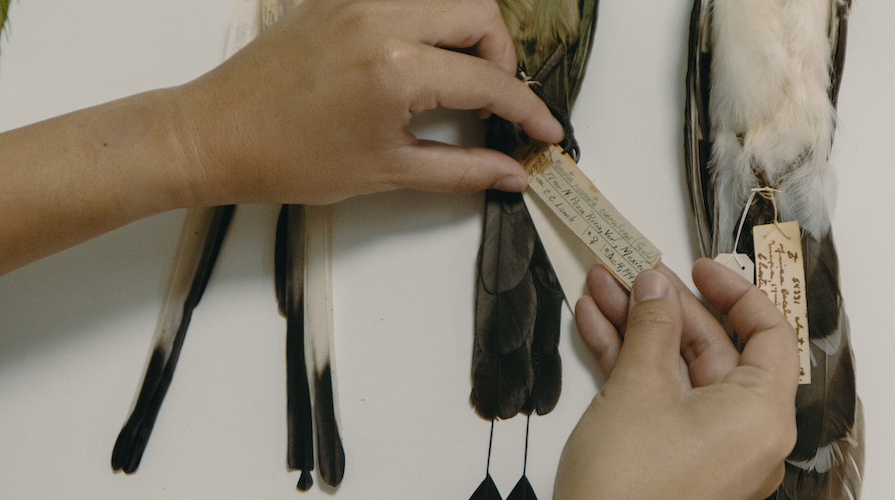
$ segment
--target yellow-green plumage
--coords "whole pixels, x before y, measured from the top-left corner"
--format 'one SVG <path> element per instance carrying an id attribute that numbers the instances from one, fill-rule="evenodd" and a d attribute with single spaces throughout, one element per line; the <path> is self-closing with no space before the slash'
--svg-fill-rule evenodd
<path id="1" fill-rule="evenodd" d="M 596 0 L 499 0 L 499 4 L 503 18 L 514 43 L 517 60 L 528 76 L 532 77 L 556 51 L 558 46 L 573 51 L 569 56 L 563 58 L 550 77 L 539 82 L 543 91 L 553 103 L 568 113 L 580 82 L 590 44 L 590 39 L 596 20 Z"/>
<path id="2" fill-rule="evenodd" d="M 580 14 L 577 0 L 540 1 L 536 0 L 500 0 L 499 5 L 504 21 L 515 44 L 517 59 L 531 63 L 532 68 L 538 66 L 538 61 L 542 61 L 548 57 L 557 43 L 571 44 L 577 37 Z"/>
<path id="3" fill-rule="evenodd" d="M 0 0 L 0 34 L 5 26 L 10 0 Z"/>

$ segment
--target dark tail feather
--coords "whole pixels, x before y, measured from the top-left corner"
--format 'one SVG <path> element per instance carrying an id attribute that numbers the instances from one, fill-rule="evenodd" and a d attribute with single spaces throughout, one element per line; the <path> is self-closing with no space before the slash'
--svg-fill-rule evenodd
<path id="1" fill-rule="evenodd" d="M 839 289 L 838 259 L 830 232 L 818 240 L 808 233 L 803 235 L 802 242 L 807 284 L 808 315 L 812 368 L 812 384 L 800 386 L 796 397 L 798 433 L 796 446 L 788 458 L 786 475 L 778 495 L 779 500 L 804 498 L 808 495 L 821 500 L 853 499 L 860 496 L 864 458 L 863 421 L 862 408 L 855 389 L 855 372 L 853 355 L 850 345 L 849 323 Z"/>
<path id="2" fill-rule="evenodd" d="M 830 450 L 838 460 L 833 467 L 822 472 L 816 469 L 810 470 L 786 462 L 786 475 L 777 495 L 777 500 L 793 500 L 805 498 L 827 500 L 853 500 L 860 497 L 864 459 L 864 426 L 862 405 L 858 400 L 855 416 L 855 426 L 846 439 L 838 440 L 835 449 Z"/>
<path id="3" fill-rule="evenodd" d="M 286 353 L 287 365 L 287 464 L 290 469 L 301 470 L 302 474 L 297 488 L 302 491 L 306 491 L 314 484 L 310 473 L 314 468 L 313 427 L 309 386 L 305 360 L 303 323 L 296 323 L 290 320 L 287 325 Z"/>
<path id="4" fill-rule="evenodd" d="M 208 282 L 228 226 L 232 218 L 234 206 L 224 206 L 208 209 L 197 209 L 188 211 L 178 248 L 174 267 L 156 333 L 157 340 L 150 359 L 136 403 L 115 444 L 111 460 L 112 470 L 122 470 L 129 475 L 137 469 L 166 392 L 171 382 L 179 355 L 193 311 L 200 299 Z"/>
<path id="5" fill-rule="evenodd" d="M 545 414 L 555 407 L 561 392 L 561 363 L 558 351 L 563 293 L 521 195 L 494 191 L 487 191 L 485 217 L 476 288 L 475 337 L 473 353 L 471 402 L 478 414 L 487 420 L 510 418 L 519 412 Z M 577 23 L 577 29 L 568 34 L 528 33 L 521 27 L 529 21 L 506 0 L 499 3 L 504 11 L 515 13 L 504 17 L 513 36 L 530 38 L 517 40 L 517 56 L 520 61 L 518 76 L 523 73 L 537 81 L 530 86 L 563 125 L 567 135 L 559 145 L 577 161 L 580 153 L 571 125 L 570 112 L 583 78 L 596 27 L 598 0 L 583 0 L 566 5 L 579 12 L 555 10 L 555 27 L 562 26 L 566 22 Z M 486 145 L 509 155 L 524 139 L 515 125 L 493 115 L 487 122 Z M 529 15 L 543 15 L 539 9 L 533 8 Z"/>
<path id="6" fill-rule="evenodd" d="M 539 415 L 545 415 L 554 409 L 561 394 L 562 370 L 559 349 L 562 302 L 564 298 L 563 292 L 543 247 L 538 239 L 532 259 L 532 275 L 537 297 L 537 309 L 531 351 L 533 375 L 533 385 L 529 400 L 523 409 L 527 413 L 534 411 Z"/>
<path id="7" fill-rule="evenodd" d="M 488 190 L 486 194 L 486 209 L 476 291 L 476 322 L 472 369 L 473 386 L 470 400 L 479 415 L 486 420 L 511 418 L 519 412 L 545 414 L 552 410 L 558 400 L 561 389 L 561 366 L 558 350 L 563 293 L 520 194 Z"/>
<path id="8" fill-rule="evenodd" d="M 480 253 L 480 266 L 476 292 L 476 322 L 472 369 L 472 391 L 470 400 L 477 413 L 486 420 L 510 418 L 519 412 L 530 396 L 534 376 L 531 361 L 531 348 L 536 309 L 536 292 L 529 267 L 537 236 L 520 195 L 489 190 L 486 194 L 486 211 L 483 242 Z"/>
<path id="9" fill-rule="evenodd" d="M 287 272 L 289 265 L 289 209 L 290 205 L 282 205 L 277 221 L 275 241 L 274 264 L 275 290 L 279 313 L 284 317 L 287 317 Z"/>
<path id="10" fill-rule="evenodd" d="M 286 343 L 287 395 L 287 463 L 289 468 L 303 471 L 297 486 L 300 491 L 306 491 L 314 484 L 310 473 L 314 468 L 313 427 L 310 391 L 305 351 L 304 288 L 305 242 L 305 213 L 303 205 L 284 205 L 278 219 L 275 249 L 275 280 L 279 310 L 287 319 Z"/>
<path id="11" fill-rule="evenodd" d="M 326 365 L 321 373 L 315 373 L 315 402 L 314 406 L 317 428 L 318 461 L 321 478 L 329 485 L 334 487 L 338 486 L 343 478 L 345 470 L 345 457 L 335 414 L 334 396 L 331 367 Z"/>

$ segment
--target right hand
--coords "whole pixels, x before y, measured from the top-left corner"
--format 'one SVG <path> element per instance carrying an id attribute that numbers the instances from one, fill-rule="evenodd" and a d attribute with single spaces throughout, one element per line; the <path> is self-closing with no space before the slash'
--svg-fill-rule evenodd
<path id="1" fill-rule="evenodd" d="M 583 297 L 576 308 L 576 318 L 582 339 L 591 350 L 608 379 L 571 434 L 562 455 L 557 473 L 555 499 L 615 498 L 683 500 L 692 498 L 744 500 L 762 500 L 775 490 L 784 476 L 784 460 L 796 442 L 795 397 L 799 373 L 796 337 L 787 320 L 762 292 L 732 271 L 706 258 L 694 264 L 693 281 L 708 301 L 726 315 L 746 343 L 742 354 L 738 353 L 718 322 L 666 266 L 639 275 L 630 295 L 600 266 L 593 267 L 587 279 L 592 297 Z"/>

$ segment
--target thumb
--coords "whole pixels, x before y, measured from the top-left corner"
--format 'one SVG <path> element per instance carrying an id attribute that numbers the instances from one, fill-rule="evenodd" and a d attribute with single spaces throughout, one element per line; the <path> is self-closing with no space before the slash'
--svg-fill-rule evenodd
<path id="1" fill-rule="evenodd" d="M 642 380 L 655 388 L 664 387 L 665 383 L 680 385 L 681 381 L 680 362 L 680 351 L 682 328 L 682 318 L 680 298 L 677 290 L 662 273 L 654 270 L 643 272 L 635 281 L 632 288 L 624 340 L 612 378 L 620 377 L 624 380 Z"/>

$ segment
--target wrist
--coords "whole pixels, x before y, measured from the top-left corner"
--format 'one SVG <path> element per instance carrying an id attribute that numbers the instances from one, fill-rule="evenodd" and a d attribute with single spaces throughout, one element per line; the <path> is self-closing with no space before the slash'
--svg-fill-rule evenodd
<path id="1" fill-rule="evenodd" d="M 210 148 L 203 139 L 211 126 L 203 117 L 203 109 L 207 113 L 208 103 L 199 102 L 185 85 L 150 92 L 143 96 L 157 109 L 157 116 L 154 146 L 148 153 L 155 156 L 152 167 L 156 173 L 159 186 L 169 206 L 165 209 L 203 207 L 228 204 L 228 197 L 221 187 L 220 174 L 225 156 Z"/>
<path id="2" fill-rule="evenodd" d="M 179 92 L 177 87 L 144 92 L 85 110 L 84 118 L 77 120 L 85 124 L 86 137 L 76 139 L 96 162 L 88 168 L 97 176 L 95 185 L 99 192 L 92 195 L 98 200 L 104 200 L 108 203 L 126 203 L 132 213 L 125 217 L 134 220 L 172 209 L 202 206 L 207 194 L 205 175 L 197 166 L 188 137 L 183 108 L 180 103 Z"/>
<path id="3" fill-rule="evenodd" d="M 265 150 L 257 141 L 245 135 L 258 126 L 251 123 L 243 109 L 251 99 L 214 72 L 179 87 L 170 89 L 171 109 L 169 131 L 177 156 L 176 162 L 183 177 L 177 195 L 188 207 L 199 206 L 212 206 L 263 201 L 262 191 L 263 173 L 256 152 Z"/>

